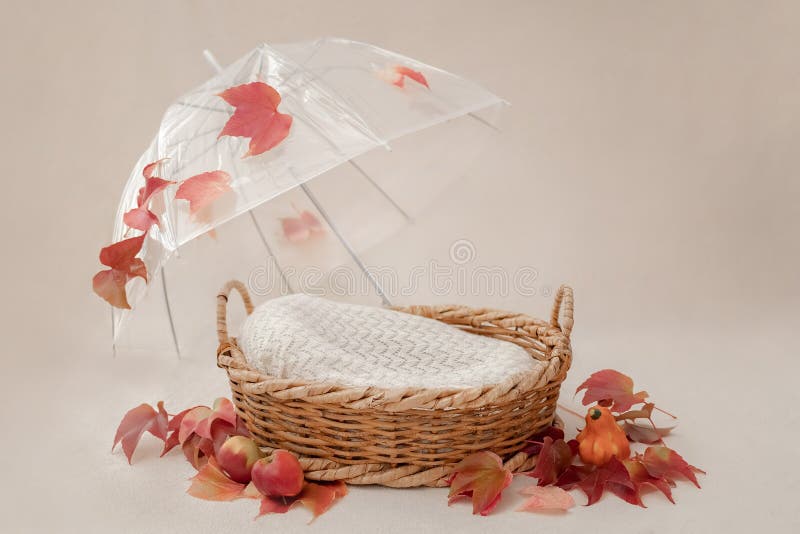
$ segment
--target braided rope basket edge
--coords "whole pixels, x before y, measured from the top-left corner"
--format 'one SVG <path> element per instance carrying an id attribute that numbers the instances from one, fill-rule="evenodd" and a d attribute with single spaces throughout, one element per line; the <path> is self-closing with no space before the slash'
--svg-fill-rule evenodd
<path id="1" fill-rule="evenodd" d="M 297 454 L 309 480 L 327 481 L 342 480 L 351 484 L 377 484 L 393 487 L 444 486 L 454 464 L 475 451 L 490 450 L 503 457 L 505 466 L 514 472 L 530 470 L 537 460 L 523 451 L 527 439 L 556 423 L 555 410 L 560 388 L 571 363 L 570 335 L 573 325 L 573 293 L 569 286 L 559 287 L 549 322 L 512 312 L 456 306 L 421 306 L 399 307 L 395 310 L 435 319 L 477 335 L 489 336 L 518 344 L 534 358 L 545 363 L 528 372 L 511 376 L 500 383 L 467 389 L 449 389 L 350 387 L 332 383 L 275 378 L 250 368 L 235 338 L 228 336 L 227 307 L 230 291 L 237 290 L 249 315 L 253 310 L 253 303 L 243 283 L 230 280 L 217 295 L 218 366 L 226 370 L 236 408 L 258 445 L 267 452 L 280 448 Z"/>

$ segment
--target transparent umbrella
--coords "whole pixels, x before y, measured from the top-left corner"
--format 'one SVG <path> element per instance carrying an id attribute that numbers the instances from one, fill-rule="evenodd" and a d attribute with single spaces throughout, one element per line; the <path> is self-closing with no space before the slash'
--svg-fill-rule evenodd
<path id="1" fill-rule="evenodd" d="M 373 294 L 385 304 L 392 303 L 378 278 L 363 263 L 361 254 L 412 220 L 460 174 L 475 151 L 493 131 L 504 101 L 471 81 L 401 55 L 367 44 L 342 39 L 326 38 L 311 42 L 260 46 L 223 69 L 207 54 L 219 73 L 168 107 L 155 138 L 136 164 L 122 193 L 113 234 L 114 244 L 146 233 L 135 253 L 147 275 L 138 277 L 137 267 L 120 276 L 129 309 L 112 307 L 112 330 L 116 348 L 163 349 L 165 332 L 175 352 L 190 352 L 214 335 L 213 314 L 208 304 L 220 285 L 231 277 L 258 284 L 258 296 L 306 290 L 308 274 L 318 277 L 338 265 L 351 264 L 361 271 Z M 254 104 L 242 101 L 243 90 L 265 97 L 268 110 L 246 116 Z M 154 215 L 157 224 L 140 226 L 130 218 L 131 212 Z M 192 204 L 193 195 L 209 193 L 214 202 Z M 164 181 L 153 188 L 153 177 Z"/>

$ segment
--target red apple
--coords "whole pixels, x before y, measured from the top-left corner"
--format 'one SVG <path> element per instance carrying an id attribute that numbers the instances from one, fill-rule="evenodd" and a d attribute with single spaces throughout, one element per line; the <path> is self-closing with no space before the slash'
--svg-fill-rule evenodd
<path id="1" fill-rule="evenodd" d="M 217 459 L 219 464 L 232 480 L 244 484 L 250 483 L 251 477 L 251 471 L 254 464 L 264 455 L 253 440 L 244 436 L 232 436 L 225 441 L 220 448 L 217 455 Z"/>
<path id="2" fill-rule="evenodd" d="M 279 496 L 290 497 L 299 494 L 303 487 L 304 479 L 303 470 L 297 458 L 290 452 L 283 450 L 276 450 L 273 454 L 271 460 L 266 458 L 259 459 L 253 466 L 251 474 L 253 483 L 259 492 L 267 496 Z"/>

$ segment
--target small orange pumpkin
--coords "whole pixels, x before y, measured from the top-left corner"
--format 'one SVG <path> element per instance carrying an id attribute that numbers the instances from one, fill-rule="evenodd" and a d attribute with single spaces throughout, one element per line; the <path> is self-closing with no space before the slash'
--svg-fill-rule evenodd
<path id="1" fill-rule="evenodd" d="M 624 432 L 617 423 L 613 415 L 605 406 L 595 406 L 589 409 L 585 418 L 586 426 L 576 437 L 579 444 L 579 455 L 584 463 L 598 466 L 606 464 L 614 455 L 620 460 L 626 460 L 630 455 L 630 448 L 628 440 Z"/>

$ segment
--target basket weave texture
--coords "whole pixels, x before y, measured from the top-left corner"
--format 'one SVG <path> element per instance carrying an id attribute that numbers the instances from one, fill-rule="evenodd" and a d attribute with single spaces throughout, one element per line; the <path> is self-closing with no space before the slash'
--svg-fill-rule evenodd
<path id="1" fill-rule="evenodd" d="M 258 444 L 266 451 L 283 448 L 297 454 L 309 480 L 327 481 L 342 480 L 351 484 L 377 484 L 394 487 L 444 486 L 454 464 L 476 451 L 491 450 L 503 458 L 506 467 L 516 472 L 532 469 L 537 459 L 523 452 L 526 440 L 554 423 L 559 389 L 571 362 L 570 334 L 573 326 L 573 295 L 570 287 L 560 286 L 549 322 L 516 313 L 459 306 L 409 306 L 394 309 L 435 319 L 470 332 L 516 343 L 533 357 L 548 364 L 495 384 L 467 389 L 448 389 L 352 387 L 339 384 L 278 378 L 261 373 L 249 366 L 235 339 L 227 334 L 227 305 L 230 292 L 235 289 L 241 296 L 248 314 L 253 312 L 252 300 L 242 282 L 229 281 L 217 296 L 218 366 L 226 370 L 237 410 Z"/>

